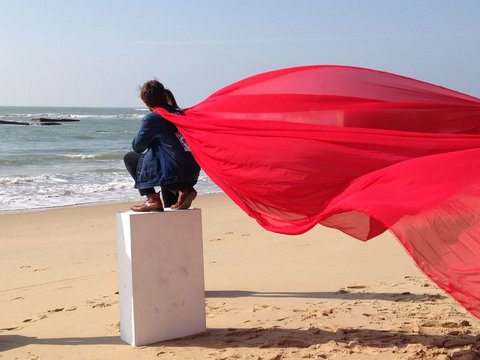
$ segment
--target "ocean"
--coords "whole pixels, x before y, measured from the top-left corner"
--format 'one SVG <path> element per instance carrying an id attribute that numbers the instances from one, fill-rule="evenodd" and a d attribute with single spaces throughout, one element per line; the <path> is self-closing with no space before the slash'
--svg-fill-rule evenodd
<path id="1" fill-rule="evenodd" d="M 142 108 L 85 108 L 63 107 L 0 107 L 0 212 L 8 212 L 94 203 L 104 203 L 137 200 L 144 201 L 133 187 L 134 183 L 124 166 L 123 161 L 124 154 L 131 150 L 131 143 L 147 110 Z M 202 171 L 196 188 L 199 194 L 222 192 Z"/>

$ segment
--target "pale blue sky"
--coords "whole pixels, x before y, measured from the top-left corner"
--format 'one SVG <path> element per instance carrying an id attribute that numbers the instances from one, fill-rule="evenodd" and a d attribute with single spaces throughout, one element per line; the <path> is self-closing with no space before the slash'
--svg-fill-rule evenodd
<path id="1" fill-rule="evenodd" d="M 353 0 L 349 1 L 295 0 L 63 0 L 0 0 L 0 105 L 89 106 L 142 106 L 138 96 L 138 85 L 155 76 L 175 92 L 181 106 L 192 106 L 220 88 L 250 75 L 280 68 L 311 64 L 337 64 L 361 66 L 397 73 L 451 88 L 480 97 L 480 0 Z"/>

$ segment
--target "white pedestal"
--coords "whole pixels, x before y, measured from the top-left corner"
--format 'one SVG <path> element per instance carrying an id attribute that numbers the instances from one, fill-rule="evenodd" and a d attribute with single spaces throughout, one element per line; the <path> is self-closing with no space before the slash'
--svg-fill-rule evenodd
<path id="1" fill-rule="evenodd" d="M 117 232 L 120 309 L 120 320 L 121 340 L 135 346 L 146 345 L 165 340 L 197 334 L 206 330 L 203 255 L 201 213 L 200 209 L 144 213 L 126 212 L 117 214 Z"/>

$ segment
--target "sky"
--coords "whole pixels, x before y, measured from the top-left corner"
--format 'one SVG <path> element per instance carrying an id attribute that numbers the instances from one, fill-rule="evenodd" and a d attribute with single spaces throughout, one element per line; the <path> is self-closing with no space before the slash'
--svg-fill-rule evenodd
<path id="1" fill-rule="evenodd" d="M 155 77 L 173 91 L 180 105 L 186 107 L 194 105 L 224 86 L 255 74 L 281 68 L 317 64 L 334 64 L 366 67 L 408 76 L 480 97 L 480 0 L 329 0 L 41 0 L 0 0 L 0 106 L 54 106 L 135 107 L 143 106 L 138 96 L 138 86 Z"/>

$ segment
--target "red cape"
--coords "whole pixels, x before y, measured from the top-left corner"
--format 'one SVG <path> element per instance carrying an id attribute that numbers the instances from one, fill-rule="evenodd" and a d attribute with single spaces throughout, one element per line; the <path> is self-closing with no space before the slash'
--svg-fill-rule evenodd
<path id="1" fill-rule="evenodd" d="M 394 233 L 423 272 L 473 314 L 480 318 L 480 99 L 427 83 L 388 73 L 361 68 L 337 66 L 306 66 L 263 73 L 243 80 L 221 89 L 197 105 L 186 110 L 184 116 L 173 115 L 160 109 L 155 110 L 177 125 L 186 138 L 195 157 L 207 175 L 248 214 L 267 230 L 287 234 L 299 234 L 307 231 L 317 224 L 334 227 L 365 242 L 388 229 Z"/>

